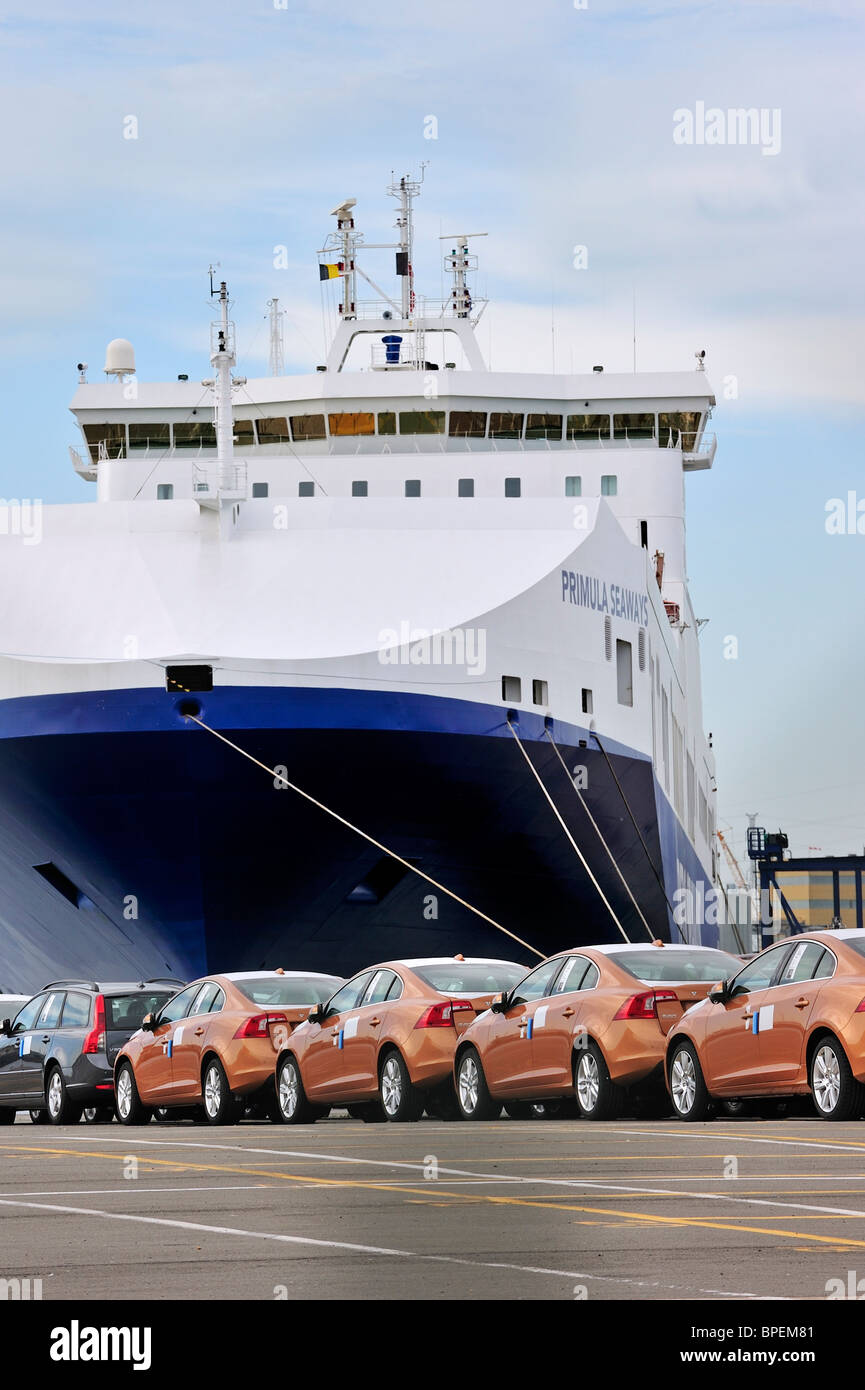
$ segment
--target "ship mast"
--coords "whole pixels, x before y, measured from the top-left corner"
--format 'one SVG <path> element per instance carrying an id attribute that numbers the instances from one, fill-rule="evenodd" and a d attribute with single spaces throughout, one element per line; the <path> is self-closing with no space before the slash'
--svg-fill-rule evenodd
<path id="1" fill-rule="evenodd" d="M 233 326 L 228 319 L 229 302 L 226 282 L 222 281 L 219 291 L 220 319 L 212 325 L 211 363 L 216 369 L 215 398 L 215 412 L 218 480 L 220 492 L 231 490 L 233 483 L 233 458 L 232 369 L 235 363 Z"/>

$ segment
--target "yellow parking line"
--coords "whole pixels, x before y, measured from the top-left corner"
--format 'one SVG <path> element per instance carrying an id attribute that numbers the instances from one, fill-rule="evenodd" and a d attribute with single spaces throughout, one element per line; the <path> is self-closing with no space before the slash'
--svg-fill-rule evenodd
<path id="1" fill-rule="evenodd" d="M 851 1248 L 865 1248 L 865 1241 L 843 1236 L 828 1236 L 738 1224 L 734 1221 L 721 1222 L 697 1217 L 680 1217 L 631 1212 L 623 1213 L 614 1209 L 572 1204 L 563 1204 L 559 1201 L 477 1194 L 447 1193 L 447 1201 L 456 1203 L 469 1202 L 534 1208 L 616 1218 L 619 1222 L 624 1215 L 629 1222 L 750 1233 Z M 292 1174 L 257 1173 L 255 1169 L 225 1165 L 207 1165 L 182 1163 L 175 1160 L 147 1159 L 147 1165 L 224 1173 L 232 1172 L 329 1187 L 393 1192 L 404 1197 L 415 1196 L 434 1201 L 443 1197 L 430 1188 L 413 1189 L 377 1182 L 365 1183 L 349 1179 L 325 1179 Z M 15 1150 L 73 1157 L 89 1156 L 120 1162 L 126 1161 L 127 1155 L 25 1146 L 15 1146 Z"/>

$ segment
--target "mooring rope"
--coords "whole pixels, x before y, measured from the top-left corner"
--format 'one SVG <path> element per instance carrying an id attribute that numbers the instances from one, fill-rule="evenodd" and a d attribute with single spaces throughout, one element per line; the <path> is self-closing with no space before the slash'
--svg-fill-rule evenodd
<path id="1" fill-rule="evenodd" d="M 541 959 L 545 959 L 545 955 L 520 937 L 391 849 L 292 782 L 193 714 L 187 713 L 182 716 L 190 720 L 265 771 L 278 783 L 288 788 L 412 872 Z"/>
<path id="2" fill-rule="evenodd" d="M 581 851 L 578 846 L 523 745 L 509 718 L 508 726 L 521 752 L 567 838 L 602 900 L 625 942 L 631 944 L 628 936 Z"/>
<path id="3" fill-rule="evenodd" d="M 559 748 L 548 728 L 545 733 L 551 744 L 566 775 L 602 844 L 609 858 L 644 925 L 650 939 L 655 941 L 656 935 L 652 930 L 617 862 L 580 789 L 568 770 Z"/>

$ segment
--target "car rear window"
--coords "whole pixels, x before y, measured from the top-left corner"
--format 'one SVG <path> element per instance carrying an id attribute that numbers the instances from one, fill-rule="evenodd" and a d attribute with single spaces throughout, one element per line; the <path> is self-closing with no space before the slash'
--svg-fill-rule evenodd
<path id="1" fill-rule="evenodd" d="M 679 950 L 666 952 L 660 947 L 650 947 L 644 951 L 610 952 L 610 958 L 625 971 L 636 978 L 647 983 L 689 981 L 701 983 L 714 983 L 730 977 L 741 968 L 742 962 L 724 952 L 704 948 L 692 950 Z"/>
<path id="2" fill-rule="evenodd" d="M 450 995 L 460 994 L 475 995 L 500 992 L 509 989 L 525 976 L 526 968 L 513 963 L 499 962 L 465 963 L 465 962 L 444 963 L 410 967 L 414 974 L 435 991 Z"/>
<path id="3" fill-rule="evenodd" d="M 170 991 L 136 992 L 129 994 L 107 996 L 105 1000 L 107 1029 L 112 1030 L 124 1030 L 133 1031 L 139 1028 L 147 1014 L 158 1012 L 172 996 Z"/>
<path id="4" fill-rule="evenodd" d="M 254 1003 L 264 1005 L 281 1005 L 286 1006 L 325 1003 L 334 992 L 334 978 L 307 976 L 297 977 L 266 977 L 234 980 L 235 986 Z"/>

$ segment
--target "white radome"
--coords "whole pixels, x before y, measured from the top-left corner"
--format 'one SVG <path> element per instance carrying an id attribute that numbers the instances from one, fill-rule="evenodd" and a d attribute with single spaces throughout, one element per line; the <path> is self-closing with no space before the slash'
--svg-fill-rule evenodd
<path id="1" fill-rule="evenodd" d="M 130 375 L 135 374 L 135 362 L 133 345 L 125 338 L 116 338 L 107 344 L 104 370 L 105 374 L 122 375 Z"/>

